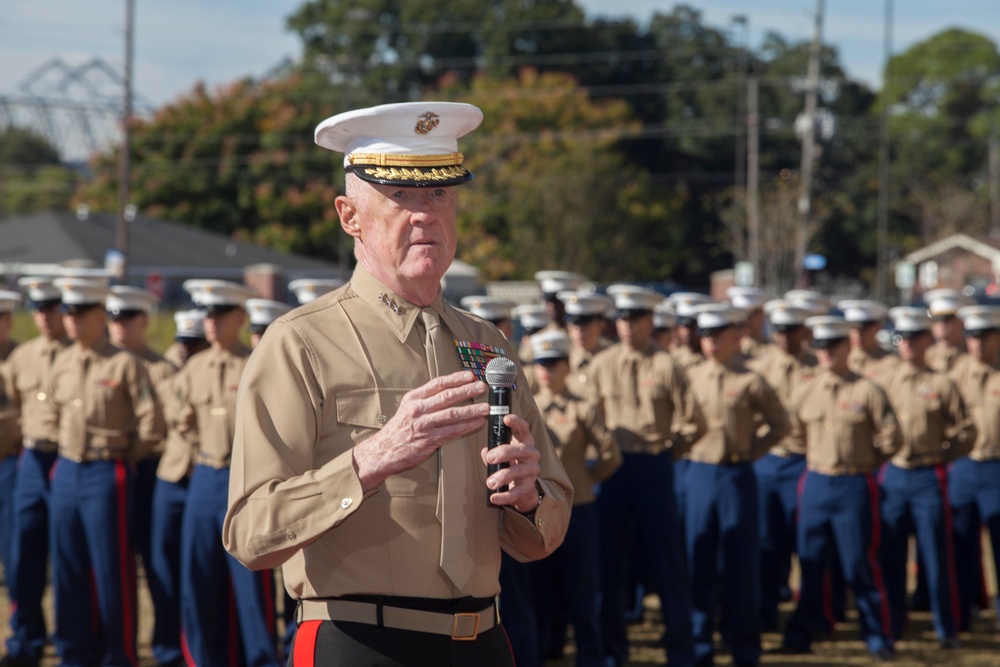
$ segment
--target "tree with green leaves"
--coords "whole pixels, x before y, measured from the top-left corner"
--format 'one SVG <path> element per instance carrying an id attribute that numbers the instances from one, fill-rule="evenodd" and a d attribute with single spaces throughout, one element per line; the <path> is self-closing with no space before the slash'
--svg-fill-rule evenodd
<path id="1" fill-rule="evenodd" d="M 13 127 L 0 130 L 0 218 L 11 215 L 66 208 L 80 179 L 78 173 L 61 164 L 57 149 L 42 137 L 29 130 Z"/>

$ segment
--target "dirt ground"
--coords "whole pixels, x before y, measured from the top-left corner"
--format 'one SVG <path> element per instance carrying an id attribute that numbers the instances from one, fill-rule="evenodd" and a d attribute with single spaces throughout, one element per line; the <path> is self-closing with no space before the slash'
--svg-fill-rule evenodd
<path id="1" fill-rule="evenodd" d="M 951 667 L 997 667 L 1000 663 L 1000 632 L 993 610 L 983 611 L 973 624 L 973 632 L 961 636 L 962 646 L 956 650 L 941 650 L 932 630 L 930 612 L 912 613 L 904 640 L 897 645 L 896 665 L 907 667 L 947 665 Z M 858 638 L 857 615 L 852 611 L 829 640 L 815 643 L 813 654 L 805 656 L 765 655 L 762 664 L 769 665 L 815 667 L 820 666 L 867 665 L 871 662 L 864 645 Z M 665 651 L 658 645 L 663 629 L 658 600 L 653 595 L 645 599 L 645 614 L 642 622 L 632 625 L 629 630 L 632 648 L 629 666 L 665 665 Z M 152 627 L 151 601 L 140 569 L 139 602 L 139 645 L 140 667 L 151 667 L 155 665 L 150 652 L 150 639 Z M 5 586 L 0 591 L 0 637 L 7 637 L 9 608 Z M 549 661 L 546 667 L 571 667 L 573 663 L 573 647 L 570 641 L 562 659 Z M 763 637 L 765 651 L 780 646 L 781 634 L 771 633 Z M 42 667 L 55 667 L 57 659 L 50 645 Z M 731 665 L 730 657 L 720 650 L 716 665 Z M 48 589 L 45 606 L 51 622 L 51 589 Z M 782 605 L 783 621 L 792 612 L 793 604 Z"/>

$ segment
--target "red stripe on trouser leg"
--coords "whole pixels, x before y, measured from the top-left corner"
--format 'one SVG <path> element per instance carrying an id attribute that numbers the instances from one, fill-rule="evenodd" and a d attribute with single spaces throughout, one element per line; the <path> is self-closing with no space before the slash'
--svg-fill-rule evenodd
<path id="1" fill-rule="evenodd" d="M 945 525 L 944 529 L 946 549 L 946 571 L 948 579 L 949 594 L 956 633 L 961 626 L 962 615 L 958 592 L 957 575 L 955 567 L 954 538 L 951 509 L 948 497 L 948 490 L 947 469 L 942 465 L 937 465 L 936 472 L 944 514 Z"/>
<path id="2" fill-rule="evenodd" d="M 315 663 L 316 643 L 319 629 L 322 621 L 318 620 L 305 621 L 298 626 L 294 641 L 292 667 L 313 667 Z"/>
<path id="3" fill-rule="evenodd" d="M 868 557 L 869 564 L 872 569 L 874 582 L 880 596 L 881 615 L 884 635 L 888 638 L 892 637 L 891 625 L 888 601 L 877 557 L 880 539 L 880 520 L 877 482 L 872 475 L 867 475 L 872 519 L 872 538 L 869 546 Z"/>
<path id="4" fill-rule="evenodd" d="M 121 578 L 123 622 L 123 643 L 126 656 L 132 666 L 138 664 L 135 642 L 135 629 L 133 625 L 135 617 L 135 560 L 131 549 L 128 529 L 127 498 L 127 476 L 126 463 L 120 460 L 115 463 L 115 474 L 118 528 L 119 573 Z"/>

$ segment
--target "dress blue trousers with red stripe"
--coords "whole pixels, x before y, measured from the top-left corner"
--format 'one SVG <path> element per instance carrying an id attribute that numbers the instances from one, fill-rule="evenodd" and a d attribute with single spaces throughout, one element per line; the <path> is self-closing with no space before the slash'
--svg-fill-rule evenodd
<path id="1" fill-rule="evenodd" d="M 189 480 L 185 478 L 175 483 L 157 479 L 153 490 L 150 527 L 150 550 L 147 577 L 154 608 L 154 630 L 152 642 L 152 653 L 158 664 L 168 664 L 183 658 L 181 643 L 180 576 L 181 527 Z"/>
<path id="2" fill-rule="evenodd" d="M 723 618 L 727 621 L 724 634 L 736 664 L 757 664 L 760 654 L 760 608 L 758 491 L 753 466 L 749 462 L 730 465 L 717 465 L 691 461 L 685 473 L 686 499 L 686 545 L 692 591 L 692 625 L 697 663 L 710 663 L 714 657 L 713 634 L 718 599 L 719 563 L 721 554 L 723 591 Z"/>
<path id="3" fill-rule="evenodd" d="M 799 483 L 806 467 L 805 455 L 793 454 L 783 457 L 768 453 L 753 464 L 757 482 L 759 502 L 759 525 L 761 576 L 761 599 L 760 612 L 761 626 L 764 631 L 775 631 L 778 626 L 778 611 L 782 587 L 789 585 L 792 555 L 796 550 L 796 515 Z"/>
<path id="4" fill-rule="evenodd" d="M 52 565 L 55 599 L 55 620 L 54 643 L 63 667 L 89 667 L 99 664 L 106 667 L 133 667 L 137 664 L 136 641 L 136 624 L 137 620 L 135 558 L 129 535 L 132 474 L 125 460 L 78 462 L 60 457 L 54 467 L 51 495 L 51 525 Z"/>
<path id="5" fill-rule="evenodd" d="M 814 639 L 832 632 L 834 621 L 830 604 L 827 571 L 834 553 L 839 555 L 846 581 L 852 588 L 859 613 L 861 635 L 871 652 L 892 648 L 890 616 L 880 568 L 877 561 L 880 527 L 877 485 L 872 475 L 855 475 L 833 476 L 807 471 L 800 491 L 797 538 L 797 545 L 801 569 L 801 588 L 798 604 L 785 630 L 785 644 L 800 649 L 808 649 Z"/>
<path id="6" fill-rule="evenodd" d="M 252 572 L 227 553 L 222 546 L 222 526 L 227 507 L 230 470 L 198 465 L 192 473 L 182 523 L 181 570 L 181 602 L 183 635 L 192 660 L 199 667 L 274 667 L 278 666 L 276 612 L 273 570 Z"/>
<path id="7" fill-rule="evenodd" d="M 953 552 L 951 514 L 948 500 L 946 468 L 942 465 L 905 470 L 890 463 L 885 465 L 880 476 L 880 510 L 882 521 L 882 536 L 880 557 L 891 614 L 893 637 L 898 640 L 902 635 L 906 620 L 907 606 L 906 590 L 909 537 L 914 534 L 927 576 L 935 631 L 940 639 L 955 637 L 960 613 Z"/>
<path id="8" fill-rule="evenodd" d="M 42 599 L 47 579 L 49 552 L 50 473 L 57 456 L 55 452 L 45 453 L 25 448 L 18 459 L 18 469 L 14 485 L 14 521 L 10 550 L 10 563 L 4 574 L 11 599 L 10 634 L 6 642 L 7 654 L 13 658 L 29 662 L 37 662 L 41 660 L 47 638 L 47 632 L 42 607 Z"/>
<path id="9" fill-rule="evenodd" d="M 952 509 L 961 616 L 963 621 L 961 629 L 968 630 L 972 604 L 978 600 L 981 587 L 981 539 L 982 525 L 986 526 L 991 544 L 994 570 L 995 575 L 1000 576 L 1000 460 L 978 461 L 967 458 L 960 458 L 951 465 L 949 492 Z M 994 602 L 996 610 L 1000 615 L 1000 596 Z"/>

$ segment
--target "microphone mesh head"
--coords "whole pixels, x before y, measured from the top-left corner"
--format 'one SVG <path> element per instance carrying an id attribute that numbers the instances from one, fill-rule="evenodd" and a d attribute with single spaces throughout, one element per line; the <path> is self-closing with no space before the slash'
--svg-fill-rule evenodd
<path id="1" fill-rule="evenodd" d="M 486 381 L 491 386 L 511 387 L 515 383 L 517 376 L 517 367 L 515 363 L 506 357 L 496 357 L 487 364 L 485 371 Z"/>

